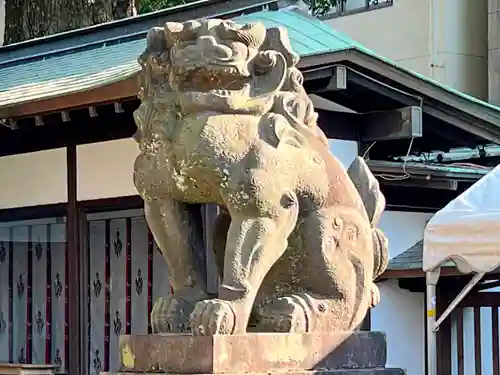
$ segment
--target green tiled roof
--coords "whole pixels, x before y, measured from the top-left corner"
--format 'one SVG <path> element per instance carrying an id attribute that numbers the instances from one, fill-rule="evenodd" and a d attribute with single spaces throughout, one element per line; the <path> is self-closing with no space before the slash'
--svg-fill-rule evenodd
<path id="1" fill-rule="evenodd" d="M 387 269 L 389 271 L 418 270 L 422 270 L 423 264 L 423 240 L 420 240 L 408 249 L 402 253 L 390 259 Z M 452 261 L 448 261 L 444 263 L 443 262 L 442 267 L 455 267 L 455 265 Z"/>
<path id="2" fill-rule="evenodd" d="M 390 260 L 388 265 L 387 270 L 422 270 L 423 245 L 423 241 L 421 240 L 402 253 L 396 256 Z"/>
<path id="3" fill-rule="evenodd" d="M 101 45 L 97 48 L 78 50 L 66 53 L 56 54 L 43 59 L 36 59 L 20 64 L 12 64 L 5 67 L 0 65 L 0 107 L 6 107 L 20 103 L 66 95 L 71 93 L 80 92 L 119 81 L 128 78 L 138 72 L 140 68 L 136 61 L 138 56 L 143 50 L 145 46 L 144 39 L 140 39 L 112 45 Z"/>
<path id="4" fill-rule="evenodd" d="M 37 100 L 50 98 L 83 91 L 116 82 L 132 76 L 140 70 L 136 60 L 145 47 L 144 34 L 117 40 L 101 42 L 89 46 L 74 48 L 22 61 L 0 62 L 0 108 Z M 302 56 L 339 51 L 356 50 L 375 58 L 408 73 L 421 80 L 443 89 L 457 96 L 480 105 L 487 109 L 493 109 L 494 116 L 500 118 L 500 108 L 459 92 L 419 74 L 408 70 L 370 50 L 315 18 L 297 9 L 284 9 L 277 11 L 262 11 L 238 17 L 233 20 L 249 22 L 262 21 L 267 27 L 280 26 L 287 28 L 294 50 Z"/>
<path id="5" fill-rule="evenodd" d="M 287 28 L 293 49 L 301 56 L 311 55 L 355 48 L 371 53 L 373 53 L 348 37 L 336 31 L 321 21 L 298 10 L 282 10 L 275 12 L 259 12 L 235 18 L 235 21 L 252 22 L 260 21 L 267 27 L 283 27 Z"/>
<path id="6" fill-rule="evenodd" d="M 113 83 L 127 78 L 137 73 L 141 69 L 136 61 L 139 54 L 143 52 L 145 45 L 144 34 L 141 38 L 125 41 L 116 41 L 63 52 L 42 58 L 38 58 L 19 64 L 9 64 L 3 67 L 0 63 L 0 108 L 40 99 L 45 99 L 82 91 Z M 268 27 L 282 26 L 287 28 L 291 39 L 292 47 L 301 56 L 351 48 L 357 44 L 346 37 L 341 36 L 328 26 L 304 13 L 291 9 L 272 12 L 259 12 L 235 18 L 234 21 L 251 22 L 261 21 Z"/>

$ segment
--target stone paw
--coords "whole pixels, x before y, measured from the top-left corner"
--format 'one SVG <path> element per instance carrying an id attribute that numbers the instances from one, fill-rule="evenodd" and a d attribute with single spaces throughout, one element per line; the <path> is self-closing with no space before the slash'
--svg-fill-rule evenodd
<path id="1" fill-rule="evenodd" d="M 371 290 L 370 289 L 371 297 L 370 304 L 370 308 L 372 308 L 378 305 L 380 301 L 380 291 L 378 287 L 375 283 L 372 283 Z"/>
<path id="2" fill-rule="evenodd" d="M 265 305 L 260 312 L 260 319 L 258 327 L 258 331 L 269 332 L 303 333 L 308 331 L 308 320 L 304 306 L 305 305 L 297 300 L 301 297 L 295 296 L 285 296 L 277 299 L 270 303 Z"/>
<path id="3" fill-rule="evenodd" d="M 196 303 L 209 297 L 204 292 L 194 289 L 190 289 L 186 288 L 175 293 L 176 294 L 165 297 L 159 297 L 154 304 L 151 313 L 151 325 L 153 333 L 185 333 L 190 332 L 190 315 L 194 308 Z"/>
<path id="4" fill-rule="evenodd" d="M 191 315 L 191 324 L 193 335 L 202 335 L 206 336 L 230 334 L 234 331 L 235 325 L 235 314 L 230 302 L 218 299 L 213 299 L 209 300 L 204 300 L 197 303 L 195 308 Z"/>

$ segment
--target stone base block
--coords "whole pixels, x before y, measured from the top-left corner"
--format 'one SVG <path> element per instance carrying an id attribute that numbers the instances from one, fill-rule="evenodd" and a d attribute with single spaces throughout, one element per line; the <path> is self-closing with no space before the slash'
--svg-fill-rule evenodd
<path id="1" fill-rule="evenodd" d="M 237 335 L 206 336 L 178 335 L 145 335 L 121 336 L 120 341 L 121 371 L 126 372 L 144 373 L 151 372 L 186 374 L 233 374 L 284 371 L 300 374 L 315 370 L 342 370 L 338 372 L 326 372 L 331 374 L 368 375 L 389 375 L 404 374 L 398 370 L 379 370 L 344 372 L 352 369 L 383 369 L 386 362 L 386 336 L 380 332 L 345 332 L 347 333 L 282 334 L 278 333 Z"/>

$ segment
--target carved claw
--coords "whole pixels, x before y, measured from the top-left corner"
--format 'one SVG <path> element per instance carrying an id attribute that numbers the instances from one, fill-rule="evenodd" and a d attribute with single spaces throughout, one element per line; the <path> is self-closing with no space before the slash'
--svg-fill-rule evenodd
<path id="1" fill-rule="evenodd" d="M 305 311 L 302 305 L 296 301 L 294 297 L 280 297 L 273 302 L 265 306 L 260 313 L 261 317 L 261 321 L 259 323 L 259 329 L 266 332 L 307 333 L 308 323 L 308 319 Z"/>
<path id="2" fill-rule="evenodd" d="M 174 295 L 163 297 L 159 297 L 153 306 L 151 314 L 151 324 L 153 333 L 183 333 L 190 332 L 190 315 L 198 301 L 202 300 L 208 297 L 207 295 L 197 290 L 187 289 L 178 292 Z"/>
<path id="3" fill-rule="evenodd" d="M 191 319 L 192 331 L 194 335 L 206 335 L 204 336 L 231 334 L 235 327 L 235 314 L 230 302 L 218 299 L 212 299 L 210 300 L 204 300 L 197 303 L 195 308 L 191 315 Z"/>

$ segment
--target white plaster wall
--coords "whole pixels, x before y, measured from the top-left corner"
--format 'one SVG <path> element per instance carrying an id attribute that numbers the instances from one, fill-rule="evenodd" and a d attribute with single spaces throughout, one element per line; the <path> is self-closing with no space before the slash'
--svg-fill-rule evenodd
<path id="1" fill-rule="evenodd" d="M 136 195 L 138 194 L 133 183 L 133 165 L 136 158 L 139 153 L 139 149 L 137 143 L 132 138 L 81 145 L 77 147 L 77 197 L 78 201 Z"/>
<path id="2" fill-rule="evenodd" d="M 2 157 L 0 157 L 0 209 L 35 206 L 65 202 L 67 201 L 67 187 L 66 148 Z"/>
<path id="3" fill-rule="evenodd" d="M 382 56 L 389 58 L 406 68 L 437 80 L 456 89 L 483 99 L 487 99 L 488 64 L 487 59 L 487 0 L 394 0 L 393 6 L 376 10 L 328 20 L 326 22 L 335 29 L 344 33 Z"/>
<path id="4" fill-rule="evenodd" d="M 399 288 L 396 280 L 391 280 L 379 284 L 382 302 L 371 311 L 371 318 L 372 330 L 385 332 L 387 336 L 388 349 L 387 366 L 404 368 L 408 371 L 408 375 L 424 375 L 425 364 L 424 353 L 424 303 L 425 297 L 424 293 L 413 293 Z M 424 229 L 427 222 L 433 214 L 412 212 L 385 211 L 378 226 L 387 235 L 389 242 L 389 252 L 391 258 L 405 251 L 414 244 L 423 238 Z"/>

